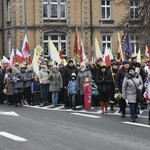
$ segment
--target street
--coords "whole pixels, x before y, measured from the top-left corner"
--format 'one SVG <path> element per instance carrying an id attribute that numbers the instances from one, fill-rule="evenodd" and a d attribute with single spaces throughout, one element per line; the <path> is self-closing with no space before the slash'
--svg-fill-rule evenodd
<path id="1" fill-rule="evenodd" d="M 112 113 L 101 115 L 98 108 L 93 109 L 90 113 L 80 109 L 75 111 L 69 110 L 64 110 L 62 105 L 60 108 L 46 107 L 45 108 L 36 106 L 25 106 L 16 108 L 5 105 L 0 105 L 0 139 L 1 143 L 0 146 L 0 150 L 138 150 L 149 150 L 150 127 L 147 123 L 147 111 L 142 112 L 136 123 L 130 124 L 130 118 L 127 114 L 127 118 L 122 119 L 119 114 L 118 116 L 116 111 Z"/>

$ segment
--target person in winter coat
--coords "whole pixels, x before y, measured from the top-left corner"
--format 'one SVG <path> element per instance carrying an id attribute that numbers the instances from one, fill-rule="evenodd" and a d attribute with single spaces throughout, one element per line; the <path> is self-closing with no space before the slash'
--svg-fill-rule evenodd
<path id="1" fill-rule="evenodd" d="M 145 89 L 146 89 L 144 93 L 144 98 L 146 99 L 148 106 L 148 112 L 149 110 L 148 115 L 148 123 L 150 126 L 150 73 L 148 73 L 147 81 L 145 83 Z"/>
<path id="2" fill-rule="evenodd" d="M 8 78 L 7 76 L 6 83 L 6 87 L 7 91 L 6 95 L 7 93 L 8 105 L 13 105 L 14 103 L 14 95 L 15 89 L 14 88 L 13 77 L 12 70 L 10 67 L 8 71 L 7 69 Z"/>
<path id="3" fill-rule="evenodd" d="M 85 78 L 83 89 L 84 91 L 84 102 L 85 110 L 91 110 L 91 105 L 92 91 L 92 86 L 90 81 L 92 80 L 88 77 Z"/>
<path id="4" fill-rule="evenodd" d="M 124 60 L 122 64 L 124 65 L 120 67 L 117 71 L 117 72 L 115 80 L 115 91 L 121 93 L 122 93 L 122 85 L 125 75 L 128 74 L 128 71 L 130 64 L 128 60 Z M 124 118 L 126 114 L 126 103 L 125 99 L 121 98 L 121 100 L 119 100 L 119 105 L 120 109 L 119 112 L 122 113 L 121 117 Z"/>
<path id="5" fill-rule="evenodd" d="M 95 83 L 96 80 L 97 68 L 94 62 L 90 62 L 89 68 L 91 73 L 91 79 L 94 80 Z"/>
<path id="6" fill-rule="evenodd" d="M 119 67 L 117 62 L 115 61 L 113 61 L 111 65 L 111 67 L 112 67 L 110 71 L 111 71 L 112 77 L 111 91 L 110 94 L 111 94 L 110 99 L 110 107 L 111 111 L 114 111 L 115 97 L 114 99 L 115 91 L 115 78 L 117 73 L 118 67 Z"/>
<path id="7" fill-rule="evenodd" d="M 81 66 L 81 68 L 78 72 L 77 79 L 77 87 L 79 92 L 81 105 L 84 107 L 84 93 L 83 88 L 84 82 L 86 77 L 89 77 L 91 80 L 91 73 L 89 69 L 85 67 L 87 66 L 85 64 L 83 61 L 80 66 Z"/>
<path id="8" fill-rule="evenodd" d="M 49 78 L 50 70 L 48 70 L 46 65 L 41 65 L 41 70 L 39 72 L 39 80 L 41 84 L 42 96 L 43 102 L 43 106 L 48 105 L 48 101 L 49 87 L 50 83 Z"/>
<path id="9" fill-rule="evenodd" d="M 135 119 L 137 115 L 136 112 L 137 114 L 137 105 L 138 107 L 137 98 L 137 87 L 141 92 L 143 88 L 143 82 L 141 78 L 141 76 L 140 76 L 135 72 L 135 68 L 134 67 L 130 67 L 128 70 L 128 73 L 125 77 L 123 81 L 122 90 L 123 99 L 126 99 L 128 102 L 130 106 L 130 113 L 132 121 L 133 122 L 135 122 Z"/>
<path id="10" fill-rule="evenodd" d="M 78 73 L 77 67 L 75 66 L 73 60 L 69 59 L 71 60 L 68 60 L 68 64 L 65 66 L 65 70 L 64 79 L 63 78 L 64 82 L 63 80 L 65 92 L 65 97 L 64 101 L 65 103 L 64 107 L 68 109 L 69 107 L 70 109 L 70 104 L 68 96 L 67 87 L 68 84 L 71 79 L 71 74 L 74 73 L 77 75 Z"/>
<path id="11" fill-rule="evenodd" d="M 63 83 L 63 87 L 60 93 L 59 94 L 59 102 L 63 102 L 64 104 L 64 100 L 66 99 L 66 89 L 64 88 L 66 88 L 64 83 L 66 79 L 65 72 L 65 67 L 63 63 L 62 62 L 59 66 L 59 71 L 62 77 Z"/>
<path id="12" fill-rule="evenodd" d="M 49 91 L 52 92 L 52 101 L 54 106 L 58 106 L 58 94 L 61 90 L 63 87 L 63 83 L 61 75 L 57 68 L 58 67 L 54 65 L 51 72 L 49 77 L 50 83 Z"/>
<path id="13" fill-rule="evenodd" d="M 109 102 L 111 88 L 109 87 L 111 87 L 112 79 L 111 75 L 106 66 L 106 64 L 101 64 L 101 66 L 97 73 L 96 79 L 96 83 L 100 90 L 99 89 L 100 94 L 99 97 L 101 109 L 101 114 L 107 113 L 109 111 L 107 110 L 108 104 L 108 100 Z M 105 111 L 104 109 L 105 107 Z"/>
<path id="14" fill-rule="evenodd" d="M 31 84 L 33 80 L 33 78 L 35 75 L 35 73 L 34 73 L 32 65 L 28 65 L 27 68 L 24 73 L 25 76 L 24 83 L 25 81 L 24 86 L 25 84 L 24 89 L 24 96 L 26 100 L 27 98 L 27 102 L 30 106 L 31 104 Z"/>
<path id="15" fill-rule="evenodd" d="M 68 84 L 68 95 L 70 99 L 70 104 L 71 102 L 70 106 L 72 106 L 72 109 L 75 110 L 76 108 L 76 101 L 77 87 L 76 78 L 76 74 L 74 73 L 72 73 L 71 77 L 72 77 Z"/>
<path id="16" fill-rule="evenodd" d="M 34 79 L 34 81 L 32 81 L 31 86 L 32 100 L 32 105 L 39 105 L 40 103 L 40 84 L 38 76 L 35 76 Z"/>
<path id="17" fill-rule="evenodd" d="M 24 77 L 20 71 L 20 70 L 16 68 L 12 68 L 13 78 L 15 93 L 14 97 L 15 95 L 14 101 L 15 107 L 19 107 L 18 106 L 19 103 L 21 107 L 22 106 L 23 92 L 23 87 Z"/>
<path id="18" fill-rule="evenodd" d="M 5 97 L 3 92 L 5 85 L 5 80 L 4 80 L 6 72 L 3 68 L 2 69 L 0 65 L 0 104 L 3 104 L 4 102 L 4 97 Z"/>

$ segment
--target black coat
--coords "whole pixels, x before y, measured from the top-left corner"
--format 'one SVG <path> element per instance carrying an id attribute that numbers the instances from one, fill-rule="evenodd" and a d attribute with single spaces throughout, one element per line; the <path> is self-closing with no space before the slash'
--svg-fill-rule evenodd
<path id="1" fill-rule="evenodd" d="M 100 90 L 99 89 L 100 93 L 110 93 L 111 90 L 112 78 L 110 73 L 107 69 L 105 73 L 102 72 L 101 69 L 97 71 L 96 79 L 96 83 Z"/>
<path id="2" fill-rule="evenodd" d="M 91 78 L 92 80 L 96 81 L 97 69 L 98 68 L 91 68 L 90 66 Z"/>
<path id="3" fill-rule="evenodd" d="M 0 94 L 1 94 L 5 86 L 4 79 L 5 75 L 5 71 L 1 69 L 0 70 Z"/>
<path id="4" fill-rule="evenodd" d="M 65 67 L 65 72 L 64 79 L 63 83 L 64 81 L 64 85 L 66 88 L 68 84 L 71 79 L 71 74 L 73 73 L 77 74 L 75 75 L 77 76 L 78 71 L 76 67 L 75 66 L 71 67 L 68 65 L 66 66 Z"/>
<path id="5" fill-rule="evenodd" d="M 115 80 L 115 86 L 116 90 L 120 92 L 121 94 L 122 92 L 122 85 L 124 78 L 126 74 L 126 73 L 123 68 L 119 68 L 121 69 L 118 69 Z"/>

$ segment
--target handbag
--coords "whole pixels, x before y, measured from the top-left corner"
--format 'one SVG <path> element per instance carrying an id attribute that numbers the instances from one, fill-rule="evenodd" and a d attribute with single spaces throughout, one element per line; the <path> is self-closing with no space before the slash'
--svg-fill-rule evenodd
<path id="1" fill-rule="evenodd" d="M 138 89 L 134 81 L 130 78 L 133 83 L 134 83 L 136 90 L 137 100 L 136 98 L 137 103 L 141 103 L 142 99 L 142 93 L 140 89 Z"/>

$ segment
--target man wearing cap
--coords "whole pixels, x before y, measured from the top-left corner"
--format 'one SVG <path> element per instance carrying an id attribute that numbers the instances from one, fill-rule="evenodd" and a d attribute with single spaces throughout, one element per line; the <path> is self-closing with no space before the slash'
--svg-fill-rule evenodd
<path id="1" fill-rule="evenodd" d="M 77 75 L 78 71 L 75 65 L 74 64 L 73 60 L 70 59 L 68 62 L 68 63 L 65 67 L 65 76 L 64 74 L 65 80 L 64 80 L 65 94 L 66 92 L 64 101 L 65 103 L 65 108 L 69 108 L 70 107 L 69 102 L 69 100 L 67 92 L 67 88 L 68 84 L 71 79 L 71 74 L 74 73 Z"/>
<path id="2" fill-rule="evenodd" d="M 116 76 L 115 83 L 115 91 L 118 92 L 122 93 L 122 84 L 125 76 L 128 72 L 129 67 L 130 65 L 128 60 L 124 60 L 122 64 L 124 65 L 122 67 L 118 69 Z M 119 102 L 120 111 L 122 114 L 122 116 L 120 117 L 124 118 L 126 113 L 126 104 L 125 99 L 122 98 Z"/>

